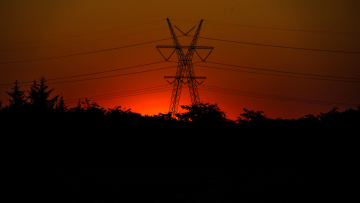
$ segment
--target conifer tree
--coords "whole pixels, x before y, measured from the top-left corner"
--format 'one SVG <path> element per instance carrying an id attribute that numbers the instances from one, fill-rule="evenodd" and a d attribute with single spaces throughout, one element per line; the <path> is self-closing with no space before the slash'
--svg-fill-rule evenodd
<path id="1" fill-rule="evenodd" d="M 43 111 L 50 110 L 54 109 L 54 107 L 58 98 L 58 95 L 50 99 L 50 95 L 53 91 L 55 89 L 52 89 L 48 90 L 49 86 L 45 84 L 46 82 L 45 78 L 43 77 L 42 77 L 39 84 L 37 84 L 35 80 L 33 84 L 31 87 L 30 91 L 28 91 L 29 94 L 28 99 L 30 100 L 30 104 L 35 111 Z"/>
<path id="2" fill-rule="evenodd" d="M 62 95 L 61 95 L 59 100 L 57 101 L 56 106 L 55 108 L 57 112 L 64 113 L 68 112 L 67 111 L 68 106 L 66 106 Z"/>
<path id="3" fill-rule="evenodd" d="M 19 110 L 24 110 L 25 106 L 27 103 L 26 96 L 25 98 L 24 92 L 26 91 L 20 91 L 18 84 L 18 83 L 17 79 L 15 82 L 15 86 L 12 88 L 10 88 L 14 91 L 10 92 L 5 92 L 12 98 L 8 99 L 10 103 L 9 108 L 10 110 L 21 111 Z"/>

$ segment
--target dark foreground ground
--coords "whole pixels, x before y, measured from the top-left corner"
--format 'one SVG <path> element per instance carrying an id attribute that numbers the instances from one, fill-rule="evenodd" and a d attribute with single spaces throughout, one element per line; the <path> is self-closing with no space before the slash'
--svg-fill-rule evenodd
<path id="1" fill-rule="evenodd" d="M 129 112 L 114 111 L 110 114 L 91 110 L 69 113 L 22 113 L 4 112 L 0 117 L 1 128 L 3 179 L 3 198 L 15 202 L 74 202 L 175 203 L 242 202 L 246 203 L 259 202 L 349 202 L 350 197 L 357 193 L 356 189 L 358 173 L 357 169 L 360 108 L 339 113 L 333 111 L 316 117 L 311 115 L 295 120 L 269 119 L 259 115 L 251 120 L 234 123 L 217 116 L 192 116 L 193 122 L 171 120 L 163 115 L 147 117 Z M 248 117 L 258 115 L 251 113 Z"/>
<path id="2" fill-rule="evenodd" d="M 184 167 L 170 168 L 137 168 L 115 167 L 96 167 L 92 166 L 70 167 L 17 166 L 12 168 L 16 173 L 17 178 L 12 180 L 15 193 L 14 199 L 21 198 L 23 202 L 134 202 L 138 203 L 147 202 L 155 203 L 170 202 L 195 202 L 199 203 L 212 202 L 222 203 L 227 202 L 326 202 L 330 201 L 335 202 L 346 199 L 352 192 L 339 190 L 349 188 L 344 184 L 345 177 L 344 170 L 339 171 L 334 168 L 288 168 L 272 168 L 266 167 L 260 168 L 256 167 L 251 169 L 242 167 L 234 168 L 209 167 L 195 168 Z"/>

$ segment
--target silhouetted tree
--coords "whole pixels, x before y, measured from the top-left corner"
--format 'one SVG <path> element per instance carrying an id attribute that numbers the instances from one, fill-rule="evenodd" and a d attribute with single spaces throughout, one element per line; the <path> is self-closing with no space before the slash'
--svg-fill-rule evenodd
<path id="1" fill-rule="evenodd" d="M 267 117 L 263 115 L 262 116 L 263 111 L 258 111 L 250 110 L 250 111 L 244 108 L 243 109 L 245 113 L 241 114 L 240 115 L 236 121 L 239 123 L 246 123 L 257 124 L 264 123 L 267 119 Z"/>
<path id="2" fill-rule="evenodd" d="M 122 111 L 121 106 L 116 106 L 113 108 L 108 108 L 108 109 L 106 113 L 107 116 L 115 116 L 113 117 L 121 115 Z"/>
<path id="3" fill-rule="evenodd" d="M 54 109 L 54 107 L 58 98 L 58 95 L 52 98 L 49 98 L 54 89 L 47 90 L 49 86 L 45 84 L 46 82 L 45 78 L 43 76 L 40 80 L 40 84 L 37 84 L 35 80 L 34 82 L 30 89 L 28 98 L 30 100 L 30 104 L 33 109 L 34 110 L 38 112 L 41 111 L 45 111 Z"/>
<path id="4" fill-rule="evenodd" d="M 166 120 L 174 120 L 174 119 L 171 114 L 171 112 L 164 114 L 163 113 L 159 113 L 159 114 L 154 116 L 154 117 Z"/>
<path id="5" fill-rule="evenodd" d="M 330 124 L 336 122 L 336 119 L 337 121 L 340 114 L 340 112 L 338 112 L 338 107 L 335 107 L 327 113 L 319 113 L 321 114 L 317 116 L 321 123 L 324 124 Z"/>
<path id="6" fill-rule="evenodd" d="M 116 106 L 113 108 L 108 108 L 107 112 L 106 110 L 106 115 L 109 117 L 116 118 L 116 117 L 118 118 L 122 116 L 125 112 L 126 112 L 131 110 L 126 110 L 125 108 L 121 108 L 121 106 Z"/>
<path id="7" fill-rule="evenodd" d="M 319 123 L 319 117 L 317 116 L 312 115 L 314 114 L 307 114 L 309 115 L 305 115 L 305 116 L 298 119 L 297 121 L 307 125 L 310 124 L 314 124 Z"/>
<path id="8" fill-rule="evenodd" d="M 111 118 L 124 119 L 131 119 L 129 120 L 137 119 L 141 118 L 141 114 L 137 113 L 131 111 L 131 109 L 121 108 L 121 106 L 117 106 L 114 108 L 109 108 L 106 113 L 106 116 Z"/>
<path id="9" fill-rule="evenodd" d="M 311 114 L 307 114 L 309 115 L 305 115 L 305 119 L 307 119 L 313 121 L 319 121 L 318 117 L 315 116 Z"/>
<path id="10" fill-rule="evenodd" d="M 190 122 L 189 121 L 195 122 L 208 123 L 223 122 L 228 121 L 224 112 L 219 108 L 217 104 L 203 103 L 199 102 L 201 103 L 198 103 L 186 106 L 186 105 L 180 107 L 188 111 L 184 113 L 176 114 L 180 121 Z"/>
<path id="11" fill-rule="evenodd" d="M 318 116 L 321 118 L 325 125 L 338 126 L 348 126 L 346 127 L 353 126 L 358 126 L 360 123 L 360 110 L 358 106 L 358 110 L 352 109 L 351 108 L 346 110 L 342 112 L 338 112 L 336 107 L 329 112 L 327 113 L 322 113 Z"/>
<path id="12" fill-rule="evenodd" d="M 98 117 L 104 116 L 104 115 L 106 111 L 105 109 L 101 107 L 95 102 L 90 103 L 88 99 L 86 98 L 84 103 L 85 105 L 85 112 L 87 116 Z"/>
<path id="13" fill-rule="evenodd" d="M 81 104 L 82 104 L 81 100 L 79 98 L 79 100 L 76 107 L 71 108 L 69 111 L 71 115 L 76 116 L 81 116 L 85 114 L 85 110 L 82 106 Z"/>
<path id="14" fill-rule="evenodd" d="M 10 88 L 14 91 L 10 92 L 5 92 L 12 98 L 8 99 L 10 103 L 9 105 L 9 109 L 12 110 L 19 111 L 23 111 L 27 103 L 26 98 L 24 94 L 25 91 L 20 91 L 18 84 L 18 83 L 17 79 L 15 82 L 15 86 L 12 88 Z"/>
<path id="15" fill-rule="evenodd" d="M 55 109 L 57 113 L 65 114 L 68 110 L 67 111 L 68 106 L 67 105 L 66 107 L 62 94 L 57 102 L 56 101 Z"/>

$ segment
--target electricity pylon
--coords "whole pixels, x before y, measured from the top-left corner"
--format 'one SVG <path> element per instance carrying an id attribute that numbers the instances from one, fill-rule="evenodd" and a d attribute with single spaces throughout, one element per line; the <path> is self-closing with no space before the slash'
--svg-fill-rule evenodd
<path id="1" fill-rule="evenodd" d="M 170 103 L 169 112 L 174 117 L 178 110 L 182 87 L 183 84 L 188 85 L 189 90 L 192 104 L 200 103 L 200 100 L 197 85 L 203 82 L 199 83 L 196 79 L 206 79 L 206 77 L 195 77 L 195 75 L 192 60 L 194 52 L 196 52 L 202 61 L 205 61 L 212 51 L 214 47 L 204 46 L 196 46 L 198 39 L 203 20 L 201 20 L 191 42 L 190 46 L 181 46 L 175 33 L 171 23 L 167 17 L 167 20 L 174 46 L 162 45 L 155 46 L 167 62 L 175 51 L 177 53 L 178 61 L 176 76 L 166 76 L 163 78 L 174 78 L 174 82 L 168 82 L 173 85 L 173 89 Z M 174 50 L 168 58 L 167 58 L 160 52 L 159 48 L 173 48 Z M 211 49 L 208 55 L 203 59 L 195 49 Z M 174 25 L 184 36 L 188 36 L 187 34 L 193 30 L 196 26 L 186 33 L 182 32 L 181 30 Z M 183 48 L 188 49 L 186 55 L 184 53 Z"/>

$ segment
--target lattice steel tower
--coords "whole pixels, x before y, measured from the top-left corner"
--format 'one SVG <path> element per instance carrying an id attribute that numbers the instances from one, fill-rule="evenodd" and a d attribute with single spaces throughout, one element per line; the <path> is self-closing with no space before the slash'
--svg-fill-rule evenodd
<path id="1" fill-rule="evenodd" d="M 199 83 L 196 79 L 206 79 L 206 77 L 195 77 L 195 75 L 192 60 L 194 52 L 196 52 L 202 61 L 205 61 L 212 51 L 214 47 L 204 46 L 196 46 L 198 39 L 203 20 L 201 20 L 199 24 L 191 42 L 190 46 L 181 46 L 175 33 L 171 23 L 167 17 L 167 20 L 174 46 L 162 45 L 155 46 L 167 62 L 176 50 L 178 60 L 178 64 L 176 74 L 176 76 L 166 76 L 163 78 L 174 78 L 174 82 L 168 82 L 173 85 L 173 89 L 170 103 L 169 112 L 174 117 L 178 110 L 182 87 L 183 84 L 188 85 L 192 104 L 200 103 L 200 100 L 197 85 L 203 82 Z M 174 50 L 171 55 L 167 58 L 160 52 L 159 48 L 173 48 Z M 203 59 L 195 49 L 209 49 L 211 50 L 207 56 Z M 196 26 L 186 33 L 183 32 L 178 28 L 174 25 L 184 36 L 188 36 L 187 34 L 193 30 Z M 185 56 L 183 49 L 188 49 Z"/>

